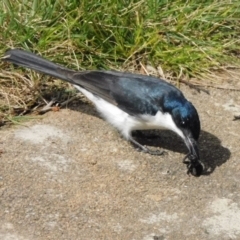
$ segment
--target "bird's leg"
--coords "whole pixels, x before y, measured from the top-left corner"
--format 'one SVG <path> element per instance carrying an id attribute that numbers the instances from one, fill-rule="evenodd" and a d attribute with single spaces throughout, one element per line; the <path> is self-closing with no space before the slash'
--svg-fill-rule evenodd
<path id="1" fill-rule="evenodd" d="M 129 140 L 131 143 L 145 153 L 147 153 L 153 155 L 161 155 L 165 152 L 161 150 L 162 151 L 158 150 L 151 150 L 144 146 L 139 143 L 131 137 L 130 136 Z"/>

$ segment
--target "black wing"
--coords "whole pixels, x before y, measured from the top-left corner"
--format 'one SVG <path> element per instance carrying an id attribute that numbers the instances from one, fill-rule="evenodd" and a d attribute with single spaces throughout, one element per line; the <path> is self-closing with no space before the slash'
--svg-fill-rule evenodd
<path id="1" fill-rule="evenodd" d="M 143 75 L 119 72 L 117 71 L 87 71 L 85 72 L 75 73 L 70 77 L 73 83 L 80 86 L 111 103 L 117 105 L 118 107 L 131 115 L 135 115 L 148 114 L 155 115 L 158 110 L 161 110 L 162 107 L 163 97 L 172 93 L 173 92 L 180 94 L 181 93 L 177 88 L 170 84 L 160 79 L 153 77 Z"/>

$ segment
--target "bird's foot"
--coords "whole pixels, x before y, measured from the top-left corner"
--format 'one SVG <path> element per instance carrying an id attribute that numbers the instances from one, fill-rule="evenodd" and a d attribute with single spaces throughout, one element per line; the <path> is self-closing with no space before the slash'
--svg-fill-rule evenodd
<path id="1" fill-rule="evenodd" d="M 151 155 L 155 155 L 159 156 L 164 154 L 166 152 L 162 150 L 152 150 L 148 148 L 147 147 L 142 145 L 132 138 L 131 137 L 130 141 L 133 145 L 137 147 L 138 150 Z"/>
<path id="2" fill-rule="evenodd" d="M 138 149 L 141 151 L 145 153 L 147 153 L 151 155 L 159 156 L 164 154 L 167 153 L 163 150 L 152 150 L 144 146 L 142 147 L 144 148 Z"/>

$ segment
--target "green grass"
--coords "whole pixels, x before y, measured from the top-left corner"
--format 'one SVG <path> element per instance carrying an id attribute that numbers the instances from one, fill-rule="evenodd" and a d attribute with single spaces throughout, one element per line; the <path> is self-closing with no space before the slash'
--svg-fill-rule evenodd
<path id="1" fill-rule="evenodd" d="M 190 1 L 176 0 L 171 1 L 163 0 L 134 0 L 130 1 L 122 0 L 54 0 L 17 0 L 13 1 L 7 0 L 0 0 L 0 56 L 9 48 L 21 48 L 30 50 L 73 69 L 113 69 L 133 71 L 140 71 L 142 66 L 150 65 L 156 68 L 160 68 L 164 74 L 176 79 L 180 76 L 186 78 L 194 77 L 204 80 L 212 70 L 221 69 L 231 66 L 239 66 L 240 40 L 240 2 L 236 0 L 231 1 L 222 0 Z M 14 107 L 22 108 L 26 111 L 35 107 L 44 95 L 46 89 L 58 89 L 63 87 L 61 83 L 52 81 L 47 78 L 40 79 L 38 74 L 25 70 L 16 70 L 6 63 L 0 62 L 0 102 L 3 106 L 0 110 L 3 114 L 15 114 Z"/>

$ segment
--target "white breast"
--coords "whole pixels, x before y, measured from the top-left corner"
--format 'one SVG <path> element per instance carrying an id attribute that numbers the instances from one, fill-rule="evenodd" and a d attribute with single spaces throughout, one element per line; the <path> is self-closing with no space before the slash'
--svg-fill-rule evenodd
<path id="1" fill-rule="evenodd" d="M 99 112 L 106 121 L 107 121 L 120 131 L 123 136 L 127 139 L 131 136 L 131 132 L 134 130 L 160 129 L 168 129 L 176 132 L 179 136 L 183 138 L 183 134 L 181 130 L 177 128 L 177 127 L 173 120 L 171 115 L 168 113 L 162 113 L 159 110 L 155 116 L 150 115 L 132 116 L 120 109 L 116 106 L 97 96 L 88 91 L 80 86 L 74 85 L 78 90 L 86 96 L 89 100 L 93 102 Z"/>

